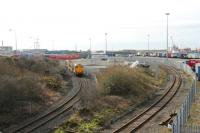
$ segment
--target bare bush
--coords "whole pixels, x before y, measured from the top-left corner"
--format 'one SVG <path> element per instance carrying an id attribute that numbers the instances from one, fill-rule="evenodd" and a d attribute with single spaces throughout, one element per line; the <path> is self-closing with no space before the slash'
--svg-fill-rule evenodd
<path id="1" fill-rule="evenodd" d="M 0 112 L 4 111 L 8 112 L 12 112 L 14 110 L 12 109 L 17 110 L 21 107 L 22 107 L 24 102 L 28 102 L 29 101 L 31 102 L 42 101 L 42 94 L 40 88 L 39 82 L 33 78 L 31 77 L 26 77 L 23 79 L 18 79 L 14 77 L 11 77 L 5 76 L 2 78 L 1 76 L 0 83 L 0 103 L 1 109 L 0 107 Z M 16 106 L 17 105 L 19 106 Z"/>
<path id="2" fill-rule="evenodd" d="M 149 74 L 146 73 L 146 70 L 138 68 L 136 68 L 132 69 L 127 67 L 121 66 L 113 66 L 109 68 L 108 68 L 98 75 L 97 76 L 99 83 L 99 87 L 102 93 L 108 95 L 114 95 L 125 96 L 130 95 L 142 97 L 153 90 L 154 79 L 153 75 Z"/>
<path id="3" fill-rule="evenodd" d="M 5 58 L 4 61 L 5 62 L 10 65 L 14 65 L 21 69 L 25 69 L 29 70 L 33 72 L 44 74 L 54 74 L 60 71 L 58 68 L 59 64 L 57 61 L 51 60 L 47 58 L 30 58 L 20 57 L 18 58 Z"/>
<path id="4" fill-rule="evenodd" d="M 49 101 L 55 101 L 54 95 L 59 97 L 62 96 L 58 94 L 66 92 L 61 92 L 63 83 L 62 79 L 61 70 L 60 64 L 56 61 L 51 60 L 44 58 L 31 58 L 11 57 L 13 58 L 7 57 L 0 57 L 0 115 L 0 128 L 5 128 L 5 119 L 8 126 L 31 115 L 37 113 L 46 105 L 50 103 Z M 44 80 L 40 77 L 52 77 L 44 81 Z M 13 119 L 7 119 L 11 117 Z M 57 93 L 59 91 L 60 93 Z"/>

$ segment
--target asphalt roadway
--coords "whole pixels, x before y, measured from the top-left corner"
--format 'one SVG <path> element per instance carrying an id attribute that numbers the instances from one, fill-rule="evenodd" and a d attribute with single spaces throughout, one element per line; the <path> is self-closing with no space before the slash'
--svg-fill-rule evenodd
<path id="1" fill-rule="evenodd" d="M 126 62 L 131 62 L 140 61 L 138 62 L 144 64 L 149 64 L 151 69 L 154 71 L 156 71 L 159 65 L 167 62 L 168 61 L 174 61 L 178 63 L 182 63 L 188 59 L 169 58 L 167 59 L 168 58 L 151 57 L 134 56 L 132 57 L 110 57 L 106 60 L 102 60 L 101 58 L 83 59 L 81 59 L 73 60 L 74 63 L 77 64 L 81 63 L 80 64 L 84 65 L 84 66 L 86 73 L 93 73 L 98 72 L 102 69 L 104 69 L 111 65 L 119 64 L 123 65 L 125 61 Z"/>

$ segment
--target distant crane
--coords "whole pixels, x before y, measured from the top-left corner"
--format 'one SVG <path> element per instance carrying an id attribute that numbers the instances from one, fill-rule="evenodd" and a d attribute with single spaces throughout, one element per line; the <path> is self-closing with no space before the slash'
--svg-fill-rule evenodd
<path id="1" fill-rule="evenodd" d="M 175 46 L 172 35 L 170 38 L 171 38 L 172 43 L 172 47 L 173 47 Z"/>
<path id="2" fill-rule="evenodd" d="M 171 38 L 172 44 L 171 50 L 178 50 L 179 49 L 178 46 L 175 45 L 174 41 L 172 36 L 169 38 Z"/>

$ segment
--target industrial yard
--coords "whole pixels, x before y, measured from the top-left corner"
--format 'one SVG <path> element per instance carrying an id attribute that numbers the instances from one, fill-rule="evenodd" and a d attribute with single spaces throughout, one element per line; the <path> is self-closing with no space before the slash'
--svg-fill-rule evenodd
<path id="1" fill-rule="evenodd" d="M 102 60 L 101 56 L 89 59 L 79 59 L 71 60 L 70 62 L 63 60 L 52 59 L 45 56 L 35 57 L 22 57 L 1 57 L 1 64 L 8 67 L 1 68 L 1 74 L 13 77 L 13 81 L 3 81 L 5 86 L 10 85 L 14 82 L 14 78 L 20 81 L 20 85 L 24 86 L 24 90 L 19 86 L 12 88 L 11 86 L 12 91 L 19 89 L 26 93 L 19 92 L 20 95 L 13 95 L 9 89 L 6 94 L 1 87 L 2 95 L 9 97 L 9 104 L 6 104 L 6 98 L 2 99 L 2 107 L 1 126 L 5 132 L 53 132 L 57 133 L 62 132 L 119 132 L 124 132 L 118 127 L 122 127 L 124 123 L 128 123 L 129 120 L 155 104 L 160 99 L 166 95 L 170 86 L 177 85 L 174 73 L 169 66 L 165 65 L 165 61 L 163 58 L 153 57 L 110 57 L 106 60 Z M 162 106 L 163 113 L 159 110 L 160 113 L 145 125 L 141 131 L 147 130 L 152 131 L 165 131 L 169 132 L 172 130 L 167 128 L 169 123 L 168 118 L 172 119 L 175 117 L 169 117 L 179 109 L 181 102 L 187 94 L 189 86 L 192 84 L 191 77 L 185 73 L 180 71 L 181 79 L 179 87 L 172 96 L 166 104 Z M 172 59 L 181 65 L 185 65 L 184 60 L 179 60 L 179 61 Z M 79 69 L 75 68 L 78 64 L 82 64 L 83 68 Z M 34 86 L 32 89 L 23 84 L 25 83 L 30 86 Z M 10 117 L 15 118 L 11 121 L 7 121 Z M 19 110 L 25 115 L 18 114 Z M 11 112 L 5 110 L 12 110 L 16 110 Z M 163 125 L 158 125 L 162 123 L 166 123 Z M 12 69 L 12 73 L 8 72 Z M 20 102 L 16 99 L 20 98 Z M 172 105 L 176 102 L 176 106 Z M 129 132 L 128 128 L 125 132 Z M 46 107 L 51 106 L 50 109 Z M 36 82 L 37 84 L 31 85 Z"/>
<path id="2" fill-rule="evenodd" d="M 5 1 L 0 1 L 0 45 L 0 133 L 200 133 L 200 49 L 200 41 L 199 37 L 200 29 L 200 1 L 196 0 L 190 1 L 166 0 L 153 0 L 149 1 L 143 0 L 138 1 L 126 0 L 100 0 L 76 0 L 72 1 L 58 0 L 45 1 L 37 0 L 9 0 Z"/>
<path id="3" fill-rule="evenodd" d="M 75 132 L 93 132 L 109 127 L 112 122 L 112 119 L 117 116 L 124 112 L 132 106 L 135 106 L 144 103 L 148 99 L 152 99 L 156 96 L 152 95 L 162 86 L 166 83 L 167 72 L 164 68 L 160 68 L 159 80 L 155 80 L 156 78 L 155 74 L 149 69 L 135 68 L 133 69 L 126 67 L 115 65 L 116 66 L 111 66 L 105 69 L 101 72 L 97 74 L 97 80 L 98 84 L 97 84 L 96 88 L 87 88 L 90 90 L 86 92 L 91 94 L 84 94 L 89 96 L 87 98 L 88 101 L 83 104 L 83 107 L 62 124 L 56 132 L 63 130 Z M 94 101 L 91 99 L 97 99 Z"/>
<path id="4" fill-rule="evenodd" d="M 143 127 L 141 131 L 147 130 L 152 131 L 165 131 L 169 132 L 172 130 L 167 128 L 171 121 L 175 116 L 169 117 L 177 112 L 192 83 L 192 76 L 188 76 L 185 72 L 171 68 L 165 64 L 167 61 L 157 57 L 110 57 L 106 60 L 102 60 L 101 56 L 89 59 L 77 59 L 69 61 L 52 59 L 45 56 L 35 57 L 18 57 L 1 57 L 1 63 L 8 66 L 1 69 L 4 76 L 18 77 L 23 87 L 24 82 L 29 85 L 32 81 L 37 82 L 31 90 L 32 92 L 22 93 L 17 97 L 13 97 L 12 93 L 4 93 L 3 88 L 2 89 L 3 94 L 14 100 L 12 104 L 6 104 L 14 106 L 7 106 L 3 104 L 6 99 L 2 102 L 2 121 L 1 125 L 5 132 L 56 132 L 54 133 L 64 132 L 123 132 L 125 123 L 129 123 L 130 119 L 135 117 L 155 104 L 160 100 L 163 99 L 162 103 L 167 102 L 159 110 L 155 112 L 156 117 L 149 118 L 144 127 L 140 125 L 137 129 Z M 13 112 L 9 112 L 5 115 L 6 108 L 15 108 L 16 112 L 21 111 L 24 115 Z M 169 59 L 170 62 L 174 61 L 182 65 L 186 65 L 185 60 Z M 17 99 L 22 98 L 17 105 L 21 108 L 16 108 L 15 98 Z M 6 121 L 9 117 L 13 117 L 12 121 Z M 7 73 L 10 69 L 14 70 L 13 73 Z M 128 126 L 125 132 L 130 132 Z M 82 64 L 81 69 L 76 66 Z M 174 93 L 170 93 L 170 88 L 171 88 Z M 188 69 L 192 70 L 188 64 Z M 7 81 L 8 85 L 12 83 Z M 12 88 L 14 92 L 16 88 Z M 123 126 L 123 130 L 119 128 Z M 33 80 L 28 81 L 29 78 Z M 51 106 L 50 109 L 46 107 Z M 173 89 L 177 89 L 175 92 Z M 24 100 L 26 102 L 20 102 Z M 25 88 L 30 89 L 25 86 Z"/>

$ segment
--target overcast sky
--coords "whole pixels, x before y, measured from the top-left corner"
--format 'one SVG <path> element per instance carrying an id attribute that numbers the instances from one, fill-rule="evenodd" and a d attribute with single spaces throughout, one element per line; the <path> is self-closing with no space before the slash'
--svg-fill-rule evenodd
<path id="1" fill-rule="evenodd" d="M 185 47 L 200 48 L 200 0 L 0 0 L 0 40 L 4 40 L 4 45 L 12 45 L 15 49 L 15 36 L 13 31 L 9 31 L 9 29 L 15 30 L 17 36 L 18 48 L 34 48 L 34 38 L 39 38 L 40 48 L 46 48 L 50 50 L 55 49 L 75 49 L 75 44 L 77 44 L 77 49 L 85 50 L 89 49 L 89 38 L 91 38 L 92 46 L 92 50 L 105 49 L 105 33 L 107 33 L 108 45 L 108 50 L 129 49 L 147 49 L 147 42 L 148 38 L 147 35 L 150 34 L 150 49 L 166 49 L 166 12 L 170 12 L 169 19 L 169 45 L 172 45 L 172 39 L 174 43 L 182 48 Z"/>

